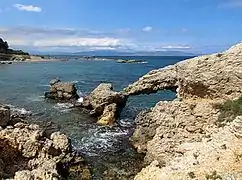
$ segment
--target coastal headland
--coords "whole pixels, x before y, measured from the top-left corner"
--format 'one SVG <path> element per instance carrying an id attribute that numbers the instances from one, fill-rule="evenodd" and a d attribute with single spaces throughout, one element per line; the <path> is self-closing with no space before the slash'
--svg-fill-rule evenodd
<path id="1" fill-rule="evenodd" d="M 114 91 L 111 83 L 103 83 L 99 85 L 89 94 L 85 97 L 79 96 L 74 83 L 62 82 L 58 79 L 50 81 L 50 91 L 45 93 L 45 98 L 58 102 L 66 102 L 73 103 L 73 107 L 88 114 L 96 119 L 96 123 L 100 126 L 111 128 L 115 125 L 128 99 L 132 96 L 155 93 L 159 91 L 168 90 L 176 92 L 176 98 L 171 101 L 161 101 L 149 110 L 142 111 L 136 116 L 134 131 L 131 136 L 130 141 L 137 152 L 144 155 L 143 168 L 136 176 L 118 176 L 124 179 L 147 180 L 156 180 L 211 179 L 242 179 L 242 157 L 242 130 L 242 42 L 223 52 L 191 58 L 169 66 L 151 71 L 121 91 Z M 67 136 L 59 132 L 48 133 L 42 128 L 36 125 L 26 123 L 17 116 L 11 116 L 11 107 L 0 105 L 0 177 L 17 180 L 41 178 L 49 180 L 54 179 L 62 179 L 77 171 L 80 179 L 91 179 L 92 173 L 86 165 L 85 160 L 79 155 L 72 151 L 71 142 Z M 2 41 L 0 51 L 7 61 L 12 61 L 14 56 L 31 57 L 26 52 L 10 50 L 6 42 Z"/>

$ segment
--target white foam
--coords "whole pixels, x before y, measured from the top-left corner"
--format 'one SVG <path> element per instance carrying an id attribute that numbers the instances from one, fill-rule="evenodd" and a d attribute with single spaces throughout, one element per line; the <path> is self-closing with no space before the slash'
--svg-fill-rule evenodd
<path id="1" fill-rule="evenodd" d="M 82 98 L 81 96 L 77 101 L 78 103 L 82 103 L 84 100 L 83 96 Z"/>
<path id="2" fill-rule="evenodd" d="M 72 81 L 70 82 L 76 84 L 80 82 L 76 80 L 74 81 Z"/>
<path id="3" fill-rule="evenodd" d="M 33 96 L 27 97 L 28 102 L 29 101 L 36 102 L 40 102 L 44 100 L 44 96 L 32 95 Z"/>
<path id="4" fill-rule="evenodd" d="M 54 108 L 57 109 L 69 109 L 75 106 L 71 103 L 56 103 L 58 104 L 54 105 Z"/>
<path id="5" fill-rule="evenodd" d="M 32 115 L 32 112 L 27 110 L 23 108 L 19 108 L 12 105 L 6 105 L 9 106 L 12 114 L 17 114 L 21 115 L 28 116 Z"/>

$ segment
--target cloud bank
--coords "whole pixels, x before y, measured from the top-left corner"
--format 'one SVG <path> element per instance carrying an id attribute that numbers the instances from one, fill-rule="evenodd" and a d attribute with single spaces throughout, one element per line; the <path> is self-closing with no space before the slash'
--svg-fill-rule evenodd
<path id="1" fill-rule="evenodd" d="M 126 29 L 122 30 L 119 29 L 112 32 L 104 32 L 96 30 L 81 29 L 63 28 L 32 27 L 13 27 L 11 28 L 0 28 L 0 36 L 7 40 L 12 48 L 16 48 L 21 49 L 28 51 L 39 51 L 46 52 L 51 51 L 74 52 L 94 50 L 104 50 L 131 51 L 153 51 L 178 50 L 189 50 L 191 46 L 171 43 L 173 45 L 164 43 L 162 44 L 158 43 L 146 42 L 135 38 L 134 36 L 125 38 L 124 34 L 129 33 L 133 34 L 130 29 Z"/>
<path id="2" fill-rule="evenodd" d="M 14 7 L 21 11 L 36 12 L 41 12 L 42 10 L 42 8 L 37 6 L 31 5 L 26 5 L 18 4 L 14 4 L 13 7 Z"/>

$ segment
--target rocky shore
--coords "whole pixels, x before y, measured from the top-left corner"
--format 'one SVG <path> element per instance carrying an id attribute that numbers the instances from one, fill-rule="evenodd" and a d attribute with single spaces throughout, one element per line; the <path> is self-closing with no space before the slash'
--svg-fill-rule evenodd
<path id="1" fill-rule="evenodd" d="M 48 138 L 44 129 L 41 128 L 37 125 L 20 122 L 13 124 L 14 119 L 8 106 L 0 105 L 0 110 L 0 177 L 4 179 L 23 180 L 41 179 L 45 180 L 64 179 L 71 177 L 74 179 L 80 179 L 87 180 L 92 178 L 89 169 L 85 164 L 83 158 L 72 151 L 70 141 L 67 136 L 59 132 L 54 132 Z"/>
<path id="2" fill-rule="evenodd" d="M 144 93 L 154 93 L 160 90 L 168 89 L 177 93 L 177 98 L 172 101 L 161 101 L 153 108 L 149 111 L 141 112 L 136 119 L 136 129 L 131 139 L 138 152 L 146 154 L 144 161 L 148 165 L 134 178 L 137 180 L 159 180 L 164 179 L 168 180 L 189 179 L 242 179 L 241 156 L 242 152 L 241 125 L 241 114 L 239 109 L 242 105 L 237 99 L 242 96 L 242 43 L 232 47 L 228 50 L 221 53 L 203 56 L 189 59 L 167 67 L 152 71 L 142 77 L 136 82 L 132 84 L 124 90 L 129 96 Z M 228 121 L 222 117 L 221 114 L 232 115 L 237 118 Z"/>

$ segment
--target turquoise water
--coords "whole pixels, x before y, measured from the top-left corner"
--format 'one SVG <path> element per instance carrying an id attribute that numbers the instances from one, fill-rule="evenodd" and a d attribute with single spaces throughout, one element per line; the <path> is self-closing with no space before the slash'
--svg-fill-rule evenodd
<path id="1" fill-rule="evenodd" d="M 73 145 L 87 160 L 95 170 L 94 179 L 102 179 L 101 175 L 107 168 L 120 169 L 124 171 L 130 171 L 128 165 L 133 166 L 137 158 L 137 154 L 132 149 L 128 141 L 129 136 L 132 134 L 133 126 L 133 120 L 136 114 L 142 109 L 152 107 L 160 100 L 169 100 L 174 98 L 174 92 L 163 91 L 153 95 L 142 95 L 129 98 L 127 105 L 122 114 L 117 126 L 111 129 L 98 126 L 95 124 L 95 120 L 77 110 L 70 110 L 68 104 L 59 104 L 45 101 L 43 95 L 49 88 L 49 81 L 54 78 L 59 78 L 64 81 L 72 81 L 76 83 L 79 93 L 86 94 L 90 93 L 96 86 L 103 82 L 108 82 L 113 84 L 115 90 L 120 90 L 137 80 L 141 76 L 152 70 L 172 64 L 187 58 L 188 57 L 111 57 L 115 59 L 139 59 L 149 62 L 145 64 L 119 64 L 114 61 L 87 61 L 74 57 L 66 57 L 68 61 L 51 62 L 19 63 L 8 65 L 0 65 L 0 102 L 13 105 L 16 107 L 22 107 L 33 112 L 34 121 L 40 123 L 45 123 L 51 121 L 63 132 L 70 136 Z"/>

